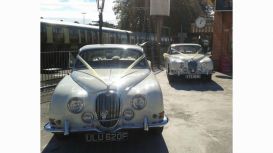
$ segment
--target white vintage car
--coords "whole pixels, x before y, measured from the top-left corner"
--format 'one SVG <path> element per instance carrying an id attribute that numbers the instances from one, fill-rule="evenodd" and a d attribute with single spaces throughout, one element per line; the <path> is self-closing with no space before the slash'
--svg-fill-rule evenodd
<path id="1" fill-rule="evenodd" d="M 142 129 L 154 133 L 161 133 L 165 124 L 169 123 L 164 111 L 162 92 L 160 86 L 153 73 L 141 47 L 134 45 L 120 45 L 106 44 L 104 45 L 87 45 L 81 48 L 77 57 L 71 74 L 62 79 L 55 89 L 50 106 L 49 115 L 49 121 L 44 127 L 45 130 L 53 133 L 58 136 L 69 135 L 70 133 L 85 132 L 89 141 L 116 141 L 124 138 L 128 136 L 127 130 L 132 129 Z"/>
<path id="2" fill-rule="evenodd" d="M 173 82 L 177 76 L 188 79 L 198 79 L 203 78 L 207 80 L 211 80 L 211 76 L 213 71 L 213 62 L 209 56 L 211 56 L 210 55 L 204 52 L 201 46 L 202 45 L 190 43 L 182 43 L 180 44 L 171 44 L 167 51 L 168 52 L 163 54 L 165 62 L 166 71 L 169 82 Z"/>

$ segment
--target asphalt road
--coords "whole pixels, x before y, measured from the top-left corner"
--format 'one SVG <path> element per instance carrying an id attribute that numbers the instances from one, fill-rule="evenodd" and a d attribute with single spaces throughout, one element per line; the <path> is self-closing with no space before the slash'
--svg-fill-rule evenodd
<path id="1" fill-rule="evenodd" d="M 41 152 L 46 153 L 81 153 L 85 152 L 96 153 L 160 153 L 232 153 L 232 77 L 217 72 L 213 74 L 212 82 L 205 82 L 196 80 L 180 81 L 170 84 L 169 83 L 166 77 L 165 70 L 156 75 L 161 86 L 164 98 L 164 104 L 165 110 L 169 118 L 169 124 L 165 127 L 162 135 L 155 136 L 136 133 L 136 134 L 129 135 L 129 140 L 122 142 L 100 143 L 87 143 L 82 140 L 80 136 L 72 136 L 70 139 L 61 141 L 56 139 L 52 134 L 43 131 L 43 125 L 47 122 L 48 116 L 48 108 L 50 100 L 50 94 L 47 96 L 43 96 L 41 100 Z"/>

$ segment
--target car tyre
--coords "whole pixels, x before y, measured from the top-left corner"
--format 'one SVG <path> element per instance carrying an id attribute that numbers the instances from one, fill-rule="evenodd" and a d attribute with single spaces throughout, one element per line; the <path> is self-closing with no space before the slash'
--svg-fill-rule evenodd
<path id="1" fill-rule="evenodd" d="M 149 133 L 153 135 L 161 135 L 163 131 L 164 127 L 156 127 L 158 128 L 153 128 L 149 129 Z"/>
<path id="2" fill-rule="evenodd" d="M 65 135 L 62 133 L 54 133 L 54 137 L 58 140 L 65 140 L 69 138 L 69 136 Z"/>
<path id="3" fill-rule="evenodd" d="M 205 82 L 206 81 L 211 81 L 212 79 L 212 75 L 210 74 L 204 77 Z"/>
<path id="4" fill-rule="evenodd" d="M 175 80 L 174 76 L 170 75 L 169 74 L 169 65 L 166 72 L 167 74 L 167 78 L 170 84 L 171 83 L 175 81 Z"/>
<path id="5" fill-rule="evenodd" d="M 175 80 L 174 76 L 168 75 L 167 73 L 167 76 L 169 83 L 173 83 Z"/>

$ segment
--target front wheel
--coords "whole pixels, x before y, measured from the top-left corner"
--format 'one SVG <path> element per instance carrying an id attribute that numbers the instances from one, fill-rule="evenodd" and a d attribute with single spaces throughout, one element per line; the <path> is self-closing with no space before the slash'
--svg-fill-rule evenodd
<path id="1" fill-rule="evenodd" d="M 171 83 L 175 81 L 175 80 L 174 76 L 170 75 L 169 74 L 169 66 L 168 66 L 166 71 L 167 77 L 167 78 L 170 84 Z"/>
<path id="2" fill-rule="evenodd" d="M 69 136 L 67 135 L 62 134 L 64 133 L 54 133 L 54 137 L 58 140 L 65 140 L 69 138 Z"/>
<path id="3" fill-rule="evenodd" d="M 162 134 L 164 127 L 156 127 L 158 128 L 153 128 L 149 129 L 149 133 L 151 134 L 158 135 Z"/>
<path id="4" fill-rule="evenodd" d="M 204 80 L 207 81 L 211 81 L 212 79 L 212 75 L 210 74 L 206 76 L 204 76 Z"/>

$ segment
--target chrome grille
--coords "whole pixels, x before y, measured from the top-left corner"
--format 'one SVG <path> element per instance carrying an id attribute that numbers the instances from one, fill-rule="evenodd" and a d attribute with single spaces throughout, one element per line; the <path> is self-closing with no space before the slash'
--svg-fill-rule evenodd
<path id="1" fill-rule="evenodd" d="M 96 99 L 96 111 L 97 117 L 100 123 L 103 127 L 111 127 L 115 126 L 119 118 L 120 110 L 120 100 L 117 94 L 115 93 L 103 93 L 99 95 L 98 95 Z"/>
<path id="2" fill-rule="evenodd" d="M 195 61 L 189 61 L 188 64 L 188 68 L 189 72 L 194 73 L 197 71 L 197 62 Z"/>

